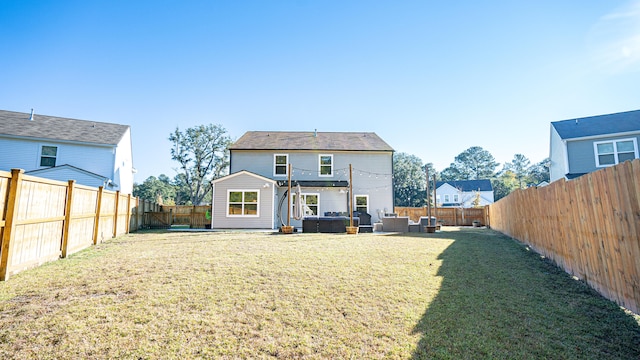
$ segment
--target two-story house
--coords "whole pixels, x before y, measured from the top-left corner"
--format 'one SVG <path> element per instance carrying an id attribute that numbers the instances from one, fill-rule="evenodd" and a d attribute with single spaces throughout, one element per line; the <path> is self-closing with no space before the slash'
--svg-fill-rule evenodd
<path id="1" fill-rule="evenodd" d="M 486 178 L 481 180 L 470 180 L 448 181 L 442 181 L 436 182 L 436 201 L 439 207 L 461 207 L 465 208 L 480 207 L 494 203 L 494 192 L 492 186 L 491 181 Z"/>
<path id="2" fill-rule="evenodd" d="M 599 169 L 639 157 L 638 148 L 638 142 L 640 138 L 640 110 L 581 118 L 559 121 L 551 123 L 550 146 L 550 182 L 563 178 L 568 180 Z"/>
<path id="3" fill-rule="evenodd" d="M 302 224 L 301 220 L 292 218 L 291 204 L 293 197 L 288 195 L 289 179 L 292 187 L 301 189 L 300 195 L 305 211 L 305 216 L 323 216 L 328 213 L 348 213 L 349 209 L 369 213 L 376 222 L 382 214 L 393 209 L 393 149 L 377 135 L 371 132 L 284 132 L 250 131 L 238 139 L 230 148 L 230 175 L 213 181 L 212 228 L 253 228 L 274 229 L 287 224 L 298 227 Z M 350 205 L 350 188 L 353 193 L 353 206 Z"/>
<path id="4" fill-rule="evenodd" d="M 26 174 L 61 181 L 75 180 L 79 184 L 95 187 L 102 186 L 106 189 L 121 192 L 127 194 L 132 192 L 134 172 L 132 161 L 131 131 L 129 126 L 123 125 L 42 115 L 0 110 L 0 170 L 9 171 L 14 168 L 24 169 Z"/>

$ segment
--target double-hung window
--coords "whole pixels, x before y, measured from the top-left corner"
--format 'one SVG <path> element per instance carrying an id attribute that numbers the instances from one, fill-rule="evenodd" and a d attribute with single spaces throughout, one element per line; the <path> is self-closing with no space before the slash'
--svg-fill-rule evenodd
<path id="1" fill-rule="evenodd" d="M 369 213 L 368 202 L 369 196 L 367 195 L 355 195 L 355 211 L 362 213 Z"/>
<path id="2" fill-rule="evenodd" d="M 453 202 L 455 203 L 459 203 L 459 194 L 453 194 Z"/>
<path id="3" fill-rule="evenodd" d="M 596 156 L 596 166 L 601 167 L 613 165 L 632 159 L 638 158 L 638 152 L 637 143 L 635 138 L 628 139 L 624 139 L 611 141 L 594 142 L 594 148 Z"/>
<path id="4" fill-rule="evenodd" d="M 274 168 L 273 175 L 276 176 L 287 176 L 288 174 L 288 165 L 289 163 L 288 158 L 288 154 L 274 154 Z"/>
<path id="5" fill-rule="evenodd" d="M 445 194 L 444 197 L 444 203 L 450 203 L 450 196 L 449 194 Z"/>
<path id="6" fill-rule="evenodd" d="M 41 151 L 40 164 L 41 167 L 53 167 L 56 165 L 57 151 L 57 147 L 55 146 L 46 146 L 46 145 L 41 147 Z"/>
<path id="7" fill-rule="evenodd" d="M 329 154 L 323 154 L 319 155 L 319 176 L 323 176 L 328 177 L 333 176 L 333 155 Z"/>
<path id="8" fill-rule="evenodd" d="M 228 208 L 227 216 L 238 217 L 255 217 L 259 216 L 259 190 L 228 190 L 228 203 L 227 210 Z"/>

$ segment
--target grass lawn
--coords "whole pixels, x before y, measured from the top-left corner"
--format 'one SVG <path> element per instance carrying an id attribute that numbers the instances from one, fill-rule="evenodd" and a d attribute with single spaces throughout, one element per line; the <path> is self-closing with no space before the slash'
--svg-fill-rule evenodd
<path id="1" fill-rule="evenodd" d="M 122 236 L 69 257 L 14 276 L 7 282 L 0 283 L 0 359 L 100 359 L 104 358 L 147 359 L 231 358 L 390 359 L 640 359 L 640 318 L 627 313 L 516 242 L 489 229 L 447 228 L 437 234 L 372 235 L 314 234 L 143 232 Z"/>

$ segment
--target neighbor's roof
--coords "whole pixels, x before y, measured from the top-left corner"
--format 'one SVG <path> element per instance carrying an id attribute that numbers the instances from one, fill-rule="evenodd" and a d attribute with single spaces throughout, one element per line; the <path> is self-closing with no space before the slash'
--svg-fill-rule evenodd
<path id="1" fill-rule="evenodd" d="M 464 192 L 477 191 L 493 191 L 492 185 L 489 179 L 482 180 L 470 180 L 448 181 L 440 181 L 436 182 L 436 188 L 438 188 L 446 183 L 450 185 L 455 188 L 460 189 Z"/>
<path id="2" fill-rule="evenodd" d="M 593 136 L 640 131 L 640 110 L 603 115 L 565 120 L 551 123 L 562 139 L 569 139 Z"/>
<path id="3" fill-rule="evenodd" d="M 288 132 L 248 131 L 229 148 L 233 150 L 310 150 L 335 151 L 395 151 L 374 132 Z"/>
<path id="4" fill-rule="evenodd" d="M 105 145 L 117 145 L 129 128 L 129 126 L 109 123 L 81 120 L 49 116 L 34 113 L 33 120 L 30 120 L 30 113 L 24 113 L 0 110 L 0 135 L 5 135 L 13 137 L 67 141 Z"/>
<path id="5" fill-rule="evenodd" d="M 33 170 L 24 172 L 26 174 L 38 176 L 40 174 L 45 173 L 56 172 L 62 170 L 69 169 L 74 172 L 78 172 L 83 173 L 96 178 L 104 180 L 108 180 L 108 177 L 103 176 L 90 171 L 67 164 L 62 165 Z"/>

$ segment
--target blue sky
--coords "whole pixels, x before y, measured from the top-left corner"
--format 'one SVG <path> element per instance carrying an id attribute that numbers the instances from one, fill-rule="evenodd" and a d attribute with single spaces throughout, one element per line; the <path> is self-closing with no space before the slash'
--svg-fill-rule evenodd
<path id="1" fill-rule="evenodd" d="M 521 1 L 335 1 L 331 0 L 263 1 L 64 1 L 0 0 L 0 109 L 29 113 L 32 108 L 41 114 L 131 125 L 137 182 L 163 173 L 173 178 L 178 164 L 170 160 L 169 134 L 176 129 L 211 123 L 222 125 L 234 140 L 249 130 L 290 131 L 369 131 L 376 132 L 397 151 L 413 154 L 442 171 L 457 155 L 471 146 L 481 146 L 503 164 L 519 152 L 535 163 L 548 157 L 550 121 L 640 109 L 640 0 L 628 1 L 541 0 Z"/>

